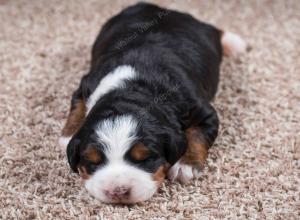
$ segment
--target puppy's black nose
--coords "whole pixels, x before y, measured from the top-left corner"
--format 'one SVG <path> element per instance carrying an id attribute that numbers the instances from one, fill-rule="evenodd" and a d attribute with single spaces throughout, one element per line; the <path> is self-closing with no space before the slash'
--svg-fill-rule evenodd
<path id="1" fill-rule="evenodd" d="M 117 201 L 121 200 L 128 199 L 130 195 L 130 187 L 123 186 L 119 186 L 111 189 L 104 190 L 104 193 L 109 199 Z"/>

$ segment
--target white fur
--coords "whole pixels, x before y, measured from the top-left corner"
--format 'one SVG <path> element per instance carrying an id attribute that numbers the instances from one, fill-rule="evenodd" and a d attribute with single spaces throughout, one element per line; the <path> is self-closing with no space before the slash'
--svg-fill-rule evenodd
<path id="1" fill-rule="evenodd" d="M 123 65 L 116 68 L 111 72 L 106 75 L 100 82 L 95 90 L 90 96 L 87 101 L 87 108 L 86 115 L 88 114 L 93 107 L 101 97 L 109 92 L 114 89 L 117 88 L 124 86 L 124 81 L 130 79 L 134 78 L 136 75 L 134 68 L 128 65 Z"/>
<path id="2" fill-rule="evenodd" d="M 116 118 L 114 120 L 110 119 L 105 120 L 99 124 L 96 130 L 98 137 L 100 142 L 105 145 L 105 153 L 108 158 L 111 162 L 121 160 L 123 156 L 128 150 L 131 146 L 132 143 L 136 138 L 137 121 L 133 117 L 129 115 L 124 115 Z"/>
<path id="3" fill-rule="evenodd" d="M 200 177 L 201 175 L 201 171 L 199 168 L 189 165 L 185 164 L 180 161 L 179 161 L 176 163 L 169 169 L 168 174 L 168 178 L 172 181 L 178 180 L 179 181 L 182 183 L 186 183 L 193 179 L 196 179 Z"/>
<path id="4" fill-rule="evenodd" d="M 136 75 L 134 68 L 128 65 L 123 65 L 116 68 L 111 72 L 106 75 L 100 82 L 95 90 L 90 96 L 88 99 L 86 104 L 87 108 L 86 115 L 87 115 L 100 98 L 112 90 L 116 88 L 121 87 L 124 85 L 124 81 L 130 79 L 134 78 Z M 58 142 L 61 147 L 66 147 L 71 139 L 73 137 L 62 137 L 64 136 L 60 137 Z"/>
<path id="5" fill-rule="evenodd" d="M 157 191 L 157 187 L 156 183 L 152 179 L 150 174 L 135 167 L 131 166 L 122 160 L 119 161 L 109 162 L 109 164 L 95 172 L 90 179 L 85 182 L 85 186 L 89 193 L 98 199 L 104 202 L 109 203 L 119 202 L 126 203 L 135 203 L 141 201 L 147 200 Z M 130 197 L 126 200 L 118 201 L 114 201 L 107 197 L 104 193 L 105 190 L 111 191 L 118 187 L 124 187 L 124 186 L 131 189 Z"/>
<path id="6" fill-rule="evenodd" d="M 228 56 L 236 56 L 242 53 L 246 52 L 247 46 L 246 42 L 238 35 L 230 32 L 225 32 L 222 37 L 221 41 L 223 49 L 224 54 Z"/>
<path id="7" fill-rule="evenodd" d="M 59 146 L 63 148 L 65 148 L 68 144 L 70 141 L 72 137 L 66 137 L 62 136 L 61 138 L 60 136 L 58 143 L 59 141 Z"/>
<path id="8" fill-rule="evenodd" d="M 101 201 L 109 203 L 119 202 L 126 203 L 134 203 L 148 199 L 157 191 L 157 184 L 152 178 L 151 174 L 144 171 L 131 165 L 124 160 L 124 155 L 130 148 L 133 142 L 136 138 L 136 130 L 138 125 L 136 120 L 131 116 L 126 115 L 115 118 L 115 120 L 109 119 L 100 123 L 96 131 L 100 142 L 104 145 L 104 153 L 107 159 L 107 164 L 103 167 L 101 167 L 86 181 L 85 186 L 89 193 Z M 128 199 L 120 201 L 114 201 L 107 197 L 104 192 L 107 191 L 112 191 L 119 187 L 130 188 L 130 195 Z"/>

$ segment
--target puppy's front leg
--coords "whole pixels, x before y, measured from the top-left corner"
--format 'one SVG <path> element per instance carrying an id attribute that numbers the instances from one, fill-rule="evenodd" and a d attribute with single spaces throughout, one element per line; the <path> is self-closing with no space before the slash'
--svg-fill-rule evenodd
<path id="1" fill-rule="evenodd" d="M 217 136 L 218 132 L 218 127 L 219 123 L 216 111 L 213 108 L 208 102 L 204 102 L 197 105 L 197 107 L 192 109 L 188 121 L 188 127 L 185 131 L 188 145 L 187 150 L 185 153 L 174 166 L 171 167 L 168 173 L 169 179 L 173 180 L 177 180 L 183 183 L 185 183 L 194 178 L 199 178 L 201 170 L 205 163 L 206 159 L 208 155 L 208 151 L 209 147 L 213 144 Z"/>
<path id="2" fill-rule="evenodd" d="M 61 147 L 66 147 L 68 144 L 73 135 L 78 131 L 82 124 L 85 118 L 86 110 L 86 104 L 84 100 L 80 95 L 78 91 L 79 90 L 75 91 L 72 97 L 71 106 L 71 108 L 66 122 L 64 127 L 62 131 L 62 135 L 59 140 L 59 143 Z"/>

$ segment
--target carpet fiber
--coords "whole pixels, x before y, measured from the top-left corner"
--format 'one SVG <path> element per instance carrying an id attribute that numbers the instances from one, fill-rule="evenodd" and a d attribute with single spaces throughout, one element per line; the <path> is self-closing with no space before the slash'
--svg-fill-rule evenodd
<path id="1" fill-rule="evenodd" d="M 14 1 L 0 0 L 0 165 L 0 219 L 300 219 L 300 61 L 300 2 L 296 0 L 218 1 L 173 1 L 163 0 L 155 2 L 168 7 L 191 13 L 198 18 L 242 35 L 252 48 L 248 53 L 238 58 L 225 58 L 221 70 L 221 81 L 218 94 L 213 104 L 219 113 L 221 124 L 219 137 L 211 150 L 207 165 L 201 178 L 186 185 L 166 181 L 163 187 L 151 200 L 132 206 L 123 206 L 105 205 L 89 196 L 82 186 L 82 182 L 76 174 L 71 173 L 67 163 L 65 149 L 61 149 L 56 142 L 68 112 L 71 93 L 77 86 L 82 75 L 88 72 L 91 46 L 102 24 L 110 17 L 134 1 L 89 0 L 85 1 L 33 0 L 29 1 L 23 0 Z"/>

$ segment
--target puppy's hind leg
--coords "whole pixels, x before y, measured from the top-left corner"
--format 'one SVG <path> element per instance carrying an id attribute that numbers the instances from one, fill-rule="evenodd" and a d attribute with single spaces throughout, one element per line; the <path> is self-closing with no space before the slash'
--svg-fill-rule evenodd
<path id="1" fill-rule="evenodd" d="M 245 41 L 238 35 L 234 33 L 228 32 L 222 32 L 221 38 L 221 42 L 223 50 L 223 54 L 227 56 L 237 56 L 247 51 L 247 45 Z"/>
<path id="2" fill-rule="evenodd" d="M 185 153 L 175 165 L 170 168 L 168 175 L 169 179 L 173 181 L 176 180 L 180 181 L 182 183 L 186 183 L 192 179 L 196 179 L 200 177 L 202 168 L 204 167 L 205 162 L 208 155 L 208 149 L 209 147 L 206 142 L 201 132 L 200 128 L 193 127 L 186 130 L 187 143 L 188 143 L 187 151 Z"/>
<path id="3" fill-rule="evenodd" d="M 214 142 L 217 136 L 218 132 L 219 121 L 216 112 L 212 106 L 207 102 L 200 103 L 191 110 L 187 125 L 187 129 L 185 130 L 187 142 L 187 149 L 184 155 L 180 158 L 178 162 L 171 167 L 168 172 L 168 176 L 170 180 L 177 180 L 183 183 L 185 183 L 192 179 L 199 178 L 203 167 L 207 158 L 208 154 L 208 149 Z"/>

